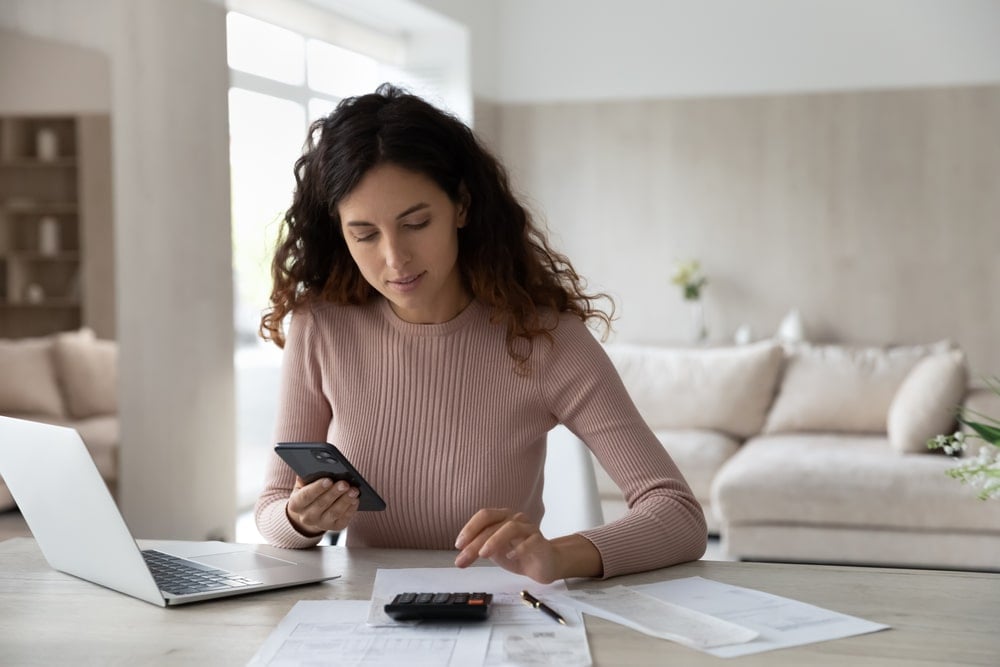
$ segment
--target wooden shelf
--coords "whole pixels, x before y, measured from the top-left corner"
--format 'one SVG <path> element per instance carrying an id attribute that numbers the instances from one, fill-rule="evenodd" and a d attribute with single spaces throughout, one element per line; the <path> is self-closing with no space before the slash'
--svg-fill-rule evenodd
<path id="1" fill-rule="evenodd" d="M 70 251 L 61 252 L 55 255 L 49 255 L 34 251 L 12 251 L 6 253 L 0 254 L 0 260 L 38 262 L 79 262 L 81 258 L 80 252 Z"/>
<path id="2" fill-rule="evenodd" d="M 110 228 L 110 125 L 106 116 L 64 114 L 60 115 L 0 115 L 0 339 L 43 335 L 86 325 L 107 331 L 108 327 L 102 325 L 113 296 L 105 296 L 108 290 L 105 246 Z M 91 309 L 98 302 L 100 313 Z"/>
<path id="3" fill-rule="evenodd" d="M 71 299 L 48 298 L 38 303 L 22 302 L 0 302 L 0 309 L 19 310 L 65 309 L 79 309 L 81 304 L 79 300 Z"/>
<path id="4" fill-rule="evenodd" d="M 13 201 L 9 200 L 0 204 L 3 210 L 9 214 L 13 214 L 76 213 L 79 207 L 76 202 L 57 201 L 46 202 L 44 201 Z"/>
<path id="5" fill-rule="evenodd" d="M 51 160 L 43 160 L 36 158 L 24 157 L 26 158 L 11 158 L 0 160 L 0 169 L 39 169 L 62 168 L 74 168 L 78 165 L 75 157 L 62 157 Z"/>

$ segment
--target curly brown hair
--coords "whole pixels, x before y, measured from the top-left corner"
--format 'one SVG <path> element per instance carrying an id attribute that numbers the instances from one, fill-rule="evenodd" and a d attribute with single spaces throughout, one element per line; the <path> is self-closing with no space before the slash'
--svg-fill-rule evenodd
<path id="1" fill-rule="evenodd" d="M 463 282 L 476 299 L 492 308 L 492 321 L 505 324 L 508 354 L 523 366 L 532 352 L 517 340 L 532 342 L 538 336 L 550 337 L 557 320 L 544 314 L 570 312 L 586 322 L 598 322 L 607 334 L 615 307 L 607 295 L 586 293 L 583 282 L 566 257 L 554 251 L 526 209 L 513 194 L 506 170 L 466 125 L 455 117 L 390 84 L 382 84 L 375 93 L 344 99 L 331 114 L 311 124 L 303 154 L 294 164 L 296 186 L 291 207 L 286 211 L 272 264 L 271 306 L 261 317 L 260 336 L 284 347 L 283 318 L 301 306 L 316 300 L 341 304 L 365 304 L 379 294 L 367 283 L 351 257 L 341 229 L 338 206 L 371 168 L 387 162 L 428 176 L 455 202 L 468 201 L 467 223 L 459 237 L 458 265 Z M 597 306 L 597 302 L 606 299 L 611 305 L 610 315 Z"/>

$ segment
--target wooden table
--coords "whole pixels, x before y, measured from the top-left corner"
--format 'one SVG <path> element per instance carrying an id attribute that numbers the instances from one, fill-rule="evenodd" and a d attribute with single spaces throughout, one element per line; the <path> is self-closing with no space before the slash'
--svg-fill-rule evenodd
<path id="1" fill-rule="evenodd" d="M 296 601 L 303 599 L 368 599 L 377 567 L 452 567 L 453 552 L 365 549 L 327 547 L 311 550 L 311 556 L 333 562 L 344 576 L 329 582 L 166 609 L 153 606 L 50 569 L 31 538 L 16 538 L 0 543 L 0 664 L 4 664 L 245 665 Z M 595 666 L 687 665 L 792 665 L 797 666 L 892 665 L 1000 665 L 1000 574 L 826 566 L 699 561 L 613 580 L 626 585 L 697 576 L 765 591 L 892 626 L 890 630 L 726 660 L 643 635 L 605 620 L 586 616 L 586 626 Z M 581 580 L 570 582 L 572 588 L 609 585 L 599 581 Z"/>

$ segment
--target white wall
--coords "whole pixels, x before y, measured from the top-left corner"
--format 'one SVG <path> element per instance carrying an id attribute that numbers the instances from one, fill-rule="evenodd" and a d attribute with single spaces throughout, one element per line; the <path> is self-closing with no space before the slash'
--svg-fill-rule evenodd
<path id="1" fill-rule="evenodd" d="M 106 54 L 110 62 L 118 338 L 119 342 L 121 439 L 120 497 L 123 512 L 138 537 L 187 538 L 232 537 L 235 523 L 235 484 L 231 249 L 229 198 L 227 88 L 224 9 L 220 3 L 197 0 L 90 0 L 7 0 L 0 5 L 0 26 L 32 35 L 96 49 Z M 34 73 L 41 79 L 50 74 L 43 69 Z"/>
<path id="2" fill-rule="evenodd" d="M 518 187 L 542 214 L 554 241 L 595 288 L 611 292 L 619 307 L 615 340 L 684 345 L 692 341 L 690 314 L 670 276 L 678 259 L 699 258 L 709 281 L 703 296 L 711 342 L 732 343 L 736 327 L 747 323 L 758 337 L 774 335 L 784 314 L 798 308 L 804 317 L 809 341 L 857 344 L 909 344 L 951 339 L 967 353 L 974 380 L 1000 372 L 1000 309 L 994 307 L 1000 269 L 1000 86 L 697 99 L 515 105 L 500 107 L 500 149 Z"/>
<path id="3" fill-rule="evenodd" d="M 998 238 L 997 85 L 1000 81 L 1000 3 L 995 0 L 502 0 L 420 0 L 471 27 L 478 129 L 498 149 L 522 192 L 548 225 L 556 242 L 593 286 L 613 291 L 621 308 L 616 330 L 620 340 L 669 343 L 685 340 L 688 318 L 676 289 L 667 280 L 677 258 L 701 258 L 712 281 L 705 295 L 713 340 L 726 342 L 740 323 L 750 324 L 758 336 L 771 335 L 788 309 L 802 309 L 815 339 L 860 343 L 922 342 L 949 337 L 967 349 L 975 373 L 1000 373 L 1000 311 L 987 305 L 1000 279 Z"/>
<path id="4" fill-rule="evenodd" d="M 473 86 L 475 96 L 502 103 L 678 97 L 979 84 L 1000 81 L 1000 2 L 989 0 L 608 0 L 419 0 L 424 4 L 467 24 L 472 32 Z"/>
<path id="5" fill-rule="evenodd" d="M 102 52 L 92 49 L 83 49 L 56 41 L 31 38 L 14 31 L 0 29 L 0 113 L 12 115 L 59 113 L 69 109 L 81 114 L 92 113 L 107 113 L 110 106 L 110 76 L 108 60 Z"/>

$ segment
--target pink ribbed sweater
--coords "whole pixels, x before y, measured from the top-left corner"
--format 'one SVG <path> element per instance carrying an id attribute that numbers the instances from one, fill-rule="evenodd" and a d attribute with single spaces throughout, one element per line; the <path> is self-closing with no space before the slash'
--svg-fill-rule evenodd
<path id="1" fill-rule="evenodd" d="M 475 301 L 455 318 L 442 324 L 420 325 L 399 320 L 383 298 L 364 306 L 315 305 L 294 314 L 285 346 L 276 441 L 328 441 L 338 446 L 387 502 L 386 512 L 358 512 L 348 529 L 349 546 L 452 549 L 459 530 L 479 508 L 510 507 L 539 522 L 543 513 L 542 490 L 546 432 L 562 422 L 584 440 L 623 491 L 630 510 L 623 519 L 580 533 L 596 546 L 602 557 L 605 577 L 661 567 L 701 557 L 706 544 L 704 513 L 672 460 L 640 417 L 606 354 L 582 322 L 570 315 L 561 316 L 552 343 L 536 338 L 529 374 L 519 374 L 506 348 L 503 326 L 489 323 L 489 308 Z M 255 508 L 258 529 L 273 545 L 297 548 L 313 546 L 320 540 L 300 535 L 287 520 L 285 506 L 296 477 L 276 455 L 271 455 L 264 489 Z"/>

